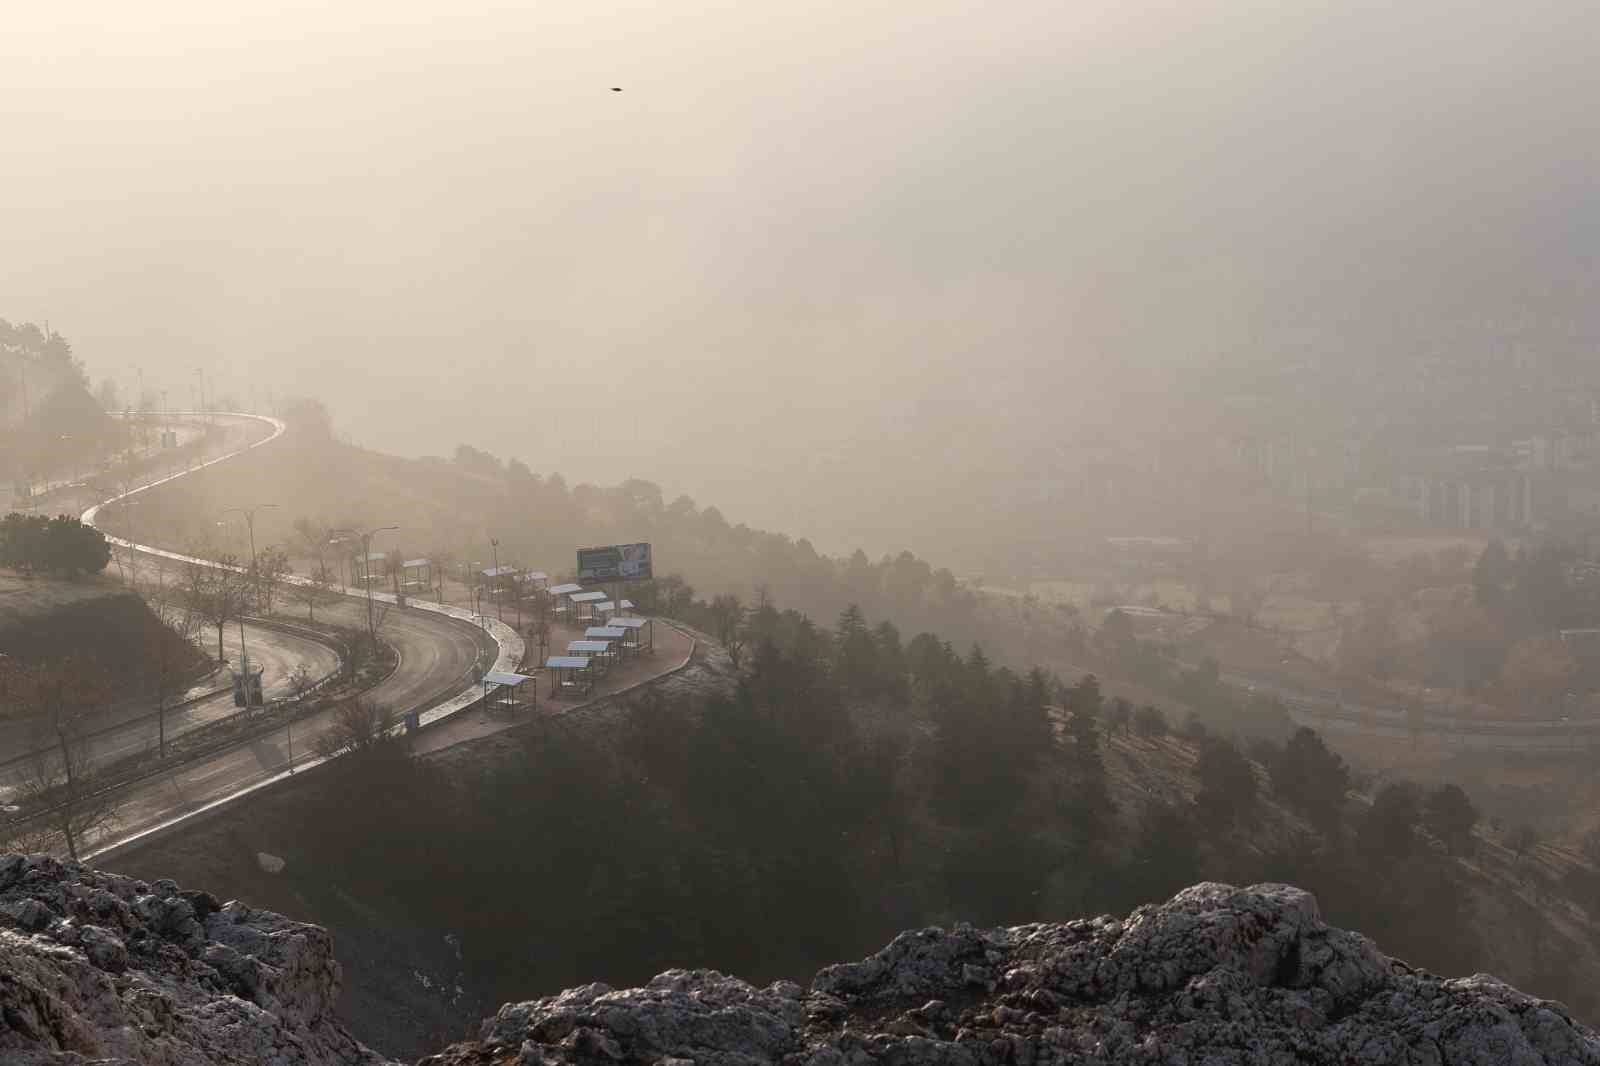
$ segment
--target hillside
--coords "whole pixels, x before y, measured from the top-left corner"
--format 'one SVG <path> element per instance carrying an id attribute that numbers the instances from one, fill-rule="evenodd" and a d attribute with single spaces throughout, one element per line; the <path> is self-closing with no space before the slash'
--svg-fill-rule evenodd
<path id="1" fill-rule="evenodd" d="M 109 868 L 149 879 L 165 877 L 209 886 L 217 893 L 306 919 L 329 929 L 338 940 L 344 972 L 351 978 L 335 1006 L 339 1017 L 365 1041 L 398 1057 L 415 1057 L 460 1036 L 465 1020 L 494 1009 L 498 1002 L 463 956 L 463 936 L 453 898 L 482 898 L 484 889 L 513 888 L 505 879 L 474 887 L 459 883 L 436 858 L 444 834 L 471 833 L 465 824 L 450 825 L 471 783 L 525 765 L 529 742 L 541 734 L 541 722 L 531 722 L 414 759 L 413 772 L 395 773 L 395 768 L 327 765 L 299 775 L 293 784 L 262 791 L 187 824 L 185 831 L 120 849 L 103 863 Z M 712 648 L 682 673 L 653 686 L 668 693 L 707 695 L 730 691 L 730 663 Z M 623 700 L 601 700 L 568 716 L 597 738 L 608 738 L 629 707 Z M 307 834 L 306 825 L 319 825 L 319 834 Z"/>
<path id="2" fill-rule="evenodd" d="M 1594 872 L 1581 858 L 1555 845 L 1535 843 L 1520 851 L 1510 831 L 1480 824 L 1475 834 L 1473 854 L 1448 860 L 1464 891 L 1471 926 L 1479 940 L 1471 965 L 1538 994 L 1564 1000 L 1585 1018 L 1600 1015 L 1600 1001 L 1593 993 L 1600 985 L 1600 912 L 1592 908 Z M 1193 771 L 1197 745 L 1177 738 L 1145 739 L 1125 735 L 1108 737 L 1106 764 L 1130 839 L 1139 831 L 1135 814 L 1143 801 L 1157 796 L 1175 805 L 1193 806 L 1199 792 Z M 1304 846 L 1316 831 L 1303 817 L 1273 797 L 1264 769 L 1253 765 L 1262 789 L 1260 819 L 1220 848 L 1205 840 L 1199 872 L 1207 878 L 1240 880 L 1255 876 L 1314 876 L 1306 869 L 1284 868 L 1283 857 Z M 1360 928 L 1412 960 L 1430 965 L 1437 947 L 1381 915 L 1383 901 L 1374 899 L 1368 907 L 1344 906 L 1330 894 L 1322 898 L 1330 920 Z M 1351 801 L 1355 818 L 1371 807 L 1369 795 Z"/>
<path id="3" fill-rule="evenodd" d="M 339 1014 L 359 1038 L 395 1057 L 417 1056 L 453 1037 L 462 1012 L 487 1012 L 501 1001 L 596 979 L 631 985 L 672 964 L 739 972 L 759 981 L 801 980 L 832 959 L 868 951 L 903 927 L 1016 914 L 1032 920 L 1063 920 L 1169 894 L 1196 880 L 1299 880 L 1316 887 L 1330 921 L 1381 933 L 1380 942 L 1412 963 L 1458 977 L 1485 970 L 1589 1014 L 1600 977 L 1594 920 L 1559 891 L 1561 870 L 1580 866 L 1553 849 L 1536 847 L 1519 859 L 1500 831 L 1480 826 L 1471 856 L 1418 858 L 1360 876 L 1327 857 L 1310 822 L 1272 795 L 1265 769 L 1251 766 L 1262 792 L 1255 820 L 1222 834 L 1180 821 L 1172 839 L 1151 828 L 1150 810 L 1193 811 L 1199 802 L 1196 741 L 1112 731 L 1100 745 L 1112 819 L 1090 871 L 1069 853 L 1033 894 L 987 896 L 994 877 L 1026 877 L 1039 843 L 1022 833 L 974 854 L 982 836 L 917 809 L 908 783 L 898 860 L 878 801 L 857 782 L 845 836 L 778 809 L 752 778 L 709 755 L 702 771 L 730 779 L 716 784 L 685 765 L 674 742 L 713 752 L 741 729 L 714 709 L 729 693 L 727 661 L 714 654 L 674 681 L 671 696 L 602 702 L 572 717 L 537 721 L 408 762 L 318 774 L 241 802 L 175 836 L 123 850 L 107 865 L 139 877 L 169 876 L 317 922 L 333 931 L 352 982 Z M 888 706 L 857 702 L 849 714 L 876 735 L 897 717 Z M 1042 829 L 1059 815 L 1035 803 L 1023 822 Z M 1438 880 L 1412 883 L 1408 868 L 1435 870 Z M 1347 817 L 1357 826 L 1366 802 L 1352 801 Z M 1460 926 L 1438 917 L 1460 904 Z M 974 872 L 972 854 L 998 866 Z M 820 699 L 809 706 L 823 719 L 831 713 Z M 1072 788 L 1070 773 L 1046 789 Z"/>
<path id="4" fill-rule="evenodd" d="M 1126 915 L 1000 928 L 925 928 L 901 934 L 866 959 L 823 967 L 806 986 L 785 980 L 760 988 L 711 970 L 670 970 L 631 990 L 593 982 L 544 999 L 506 1004 L 472 1036 L 425 1060 L 428 1066 L 590 1066 L 620 1062 L 753 1066 L 889 1062 L 906 1064 L 1129 1063 L 1163 1066 L 1201 1061 L 1346 1066 L 1351 1063 L 1514 1063 L 1524 1066 L 1600 1065 L 1600 1038 L 1557 1003 L 1533 999 L 1487 975 L 1450 981 L 1381 954 L 1369 939 L 1325 923 L 1312 896 L 1290 886 L 1266 884 L 1243 889 L 1208 882 Z M 13 1066 L 58 1066 L 87 1061 L 139 1062 L 151 1066 L 386 1066 L 386 1059 L 358 1043 L 331 1015 L 343 978 L 328 931 L 166 880 L 144 882 L 38 856 L 4 855 L 0 864 L 0 1057 Z"/>
<path id="5" fill-rule="evenodd" d="M 120 695 L 126 698 L 141 696 L 140 690 L 127 688 L 126 679 L 145 677 L 144 664 L 158 656 L 157 644 L 164 645 L 173 663 L 187 664 L 187 673 L 196 674 L 207 668 L 207 660 L 194 646 L 166 627 L 140 596 L 108 575 L 71 581 L 53 580 L 41 577 L 25 578 L 0 570 L 0 653 L 23 661 L 48 661 L 72 654 L 93 658 L 106 672 L 125 679 Z M 6 717 L 5 709 L 0 707 L 0 718 Z"/>
<path id="6" fill-rule="evenodd" d="M 1120 910 L 1200 880 L 1303 883 L 1336 921 L 1370 932 L 1413 962 L 1446 973 L 1498 972 L 1589 1014 L 1600 975 L 1591 916 L 1597 874 L 1569 854 L 1522 839 L 1504 823 L 1480 825 L 1470 841 L 1449 845 L 1408 815 L 1397 838 L 1372 814 L 1386 779 L 1361 779 L 1322 816 L 1285 798 L 1271 768 L 1283 753 L 1283 712 L 1259 700 L 1243 706 L 1201 671 L 1178 672 L 1153 643 L 1105 632 L 1087 640 L 1068 617 L 1027 601 L 982 596 L 912 558 L 816 560 L 796 571 L 803 544 L 729 525 L 713 509 L 662 501 L 646 484 L 577 489 L 465 449 L 455 462 L 399 460 L 321 441 L 301 429 L 283 445 L 241 458 L 236 472 L 270 489 L 303 482 L 294 511 L 264 512 L 258 538 L 294 536 L 293 521 L 397 523 L 401 556 L 438 537 L 426 555 L 462 561 L 462 545 L 498 534 L 502 560 L 563 572 L 565 562 L 539 545 L 649 537 L 669 566 L 681 559 L 723 583 L 781 574 L 803 609 L 861 597 L 894 617 L 994 637 L 997 662 L 926 634 L 910 639 L 842 610 L 837 631 L 823 630 L 781 598 L 749 613 L 744 685 L 730 695 L 724 682 L 613 708 L 609 716 L 545 720 L 427 759 L 381 763 L 253 801 L 178 840 L 117 857 L 148 877 L 178 875 L 314 918 L 341 932 L 365 980 L 347 1015 L 355 1030 L 391 1054 L 435 1045 L 459 1009 L 595 978 L 631 984 L 673 963 L 718 967 L 766 980 L 798 978 L 829 959 L 864 951 L 908 925 L 965 921 L 992 924 Z M 1065 651 L 1112 663 L 1144 686 L 1107 685 L 1103 696 L 1200 711 L 1216 732 L 1252 735 L 1251 804 L 1221 820 L 1210 818 L 1196 769 L 1204 743 L 1111 727 L 1112 698 L 1072 710 L 1083 691 L 998 665 L 1062 664 Z M 180 530 L 227 505 L 228 485 L 202 473 L 161 490 L 140 517 L 142 536 L 181 545 Z M 716 612 L 669 581 L 656 582 L 651 607 L 712 626 Z M 444 867 L 473 887 L 443 897 L 431 872 Z M 1057 745 L 1043 743 L 1045 704 L 1056 706 Z M 781 936 L 762 939 L 773 913 L 787 916 Z M 260 853 L 288 862 L 268 874 Z"/>

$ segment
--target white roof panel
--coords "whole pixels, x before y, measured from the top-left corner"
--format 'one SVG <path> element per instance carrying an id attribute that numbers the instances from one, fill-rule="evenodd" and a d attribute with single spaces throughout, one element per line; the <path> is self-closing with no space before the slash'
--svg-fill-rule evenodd
<path id="1" fill-rule="evenodd" d="M 516 673 L 501 671 L 489 671 L 484 676 L 483 681 L 487 684 L 516 686 L 531 679 L 529 676 Z"/>
<path id="2" fill-rule="evenodd" d="M 584 603 L 602 601 L 606 599 L 606 595 L 601 592 L 581 592 L 571 594 L 569 598 L 576 603 Z"/>
<path id="3" fill-rule="evenodd" d="M 626 630 L 615 627 L 588 627 L 585 632 L 585 637 L 593 639 L 617 639 L 625 636 Z"/>
<path id="4" fill-rule="evenodd" d="M 572 584 L 563 584 L 552 587 L 548 590 L 551 594 L 563 595 L 575 592 L 582 592 L 584 587 L 579 584 Z"/>
<path id="5" fill-rule="evenodd" d="M 430 560 L 423 558 L 404 561 L 403 566 L 406 568 L 418 568 L 431 566 Z"/>
<path id="6" fill-rule="evenodd" d="M 587 669 L 590 664 L 589 658 L 582 656 L 552 656 L 547 659 L 546 666 L 553 669 Z"/>
<path id="7" fill-rule="evenodd" d="M 585 653 L 597 654 L 609 651 L 611 642 L 606 640 L 576 640 L 568 643 L 568 652 Z"/>
<path id="8" fill-rule="evenodd" d="M 638 629 L 643 627 L 649 623 L 649 619 L 639 618 L 620 618 L 614 617 L 607 620 L 607 625 L 613 627 L 623 627 L 633 629 Z"/>

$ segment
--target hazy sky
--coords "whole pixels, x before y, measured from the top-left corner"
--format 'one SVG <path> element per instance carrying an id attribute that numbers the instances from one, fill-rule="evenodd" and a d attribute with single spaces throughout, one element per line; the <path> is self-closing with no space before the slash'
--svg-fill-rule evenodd
<path id="1" fill-rule="evenodd" d="M 186 400 L 198 365 L 243 401 L 250 382 L 321 395 L 359 442 L 406 453 L 445 452 L 462 440 L 585 480 L 645 474 L 754 522 L 827 524 L 826 510 L 747 471 L 828 473 L 838 448 L 906 441 L 912 419 L 940 446 L 1020 423 L 1138 418 L 1105 400 L 1149 369 L 1277 357 L 1298 346 L 1319 359 L 1371 354 L 1406 308 L 1453 305 L 1512 264 L 1591 271 L 1596 247 L 1597 8 L 1580 2 L 1231 3 L 616 3 L 203 3 L 58 0 L 8 9 L 0 39 L 0 317 L 43 320 L 67 335 L 96 376 L 146 377 Z"/>

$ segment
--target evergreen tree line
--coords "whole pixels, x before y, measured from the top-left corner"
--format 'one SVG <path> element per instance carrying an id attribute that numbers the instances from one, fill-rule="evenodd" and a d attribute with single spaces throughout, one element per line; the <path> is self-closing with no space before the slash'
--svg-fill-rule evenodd
<path id="1" fill-rule="evenodd" d="M 1368 805 L 1351 796 L 1350 768 L 1309 729 L 1242 747 L 1193 718 L 1173 737 L 1162 711 L 1105 698 L 1092 674 L 1069 686 L 1040 669 L 1020 674 L 926 632 L 906 641 L 896 627 L 846 607 L 831 630 L 765 602 L 750 614 L 752 640 L 736 692 L 709 700 L 640 698 L 603 730 L 555 717 L 523 729 L 517 755 L 465 774 L 399 755 L 362 754 L 317 820 L 330 830 L 306 841 L 335 880 L 381 877 L 381 889 L 418 923 L 462 936 L 468 974 L 485 1002 L 544 993 L 582 981 L 637 982 L 668 966 L 713 966 L 757 980 L 807 976 L 817 965 L 873 950 L 900 929 L 935 923 L 1003 924 L 1126 911 L 1200 880 L 1287 881 L 1315 891 L 1329 919 L 1371 933 L 1388 952 L 1445 973 L 1468 974 L 1484 963 L 1457 857 L 1471 852 L 1477 812 L 1460 788 L 1390 784 Z M 1181 764 L 1189 752 L 1193 803 L 1155 800 L 1120 811 L 1107 773 L 1111 741 Z M 1588 992 L 1531 981 L 1536 990 L 1582 1004 Z M 1300 816 L 1265 834 L 1269 801 Z M 435 871 L 452 871 L 443 891 Z"/>

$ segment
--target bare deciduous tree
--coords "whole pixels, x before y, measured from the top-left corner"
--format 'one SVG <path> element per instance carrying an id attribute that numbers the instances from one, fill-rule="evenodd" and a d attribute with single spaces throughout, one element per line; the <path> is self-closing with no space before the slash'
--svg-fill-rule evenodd
<path id="1" fill-rule="evenodd" d="M 161 626 L 145 634 L 146 652 L 144 657 L 151 694 L 156 710 L 158 725 L 158 757 L 165 758 L 165 712 L 185 690 L 185 668 L 188 660 L 185 654 L 185 645 L 194 641 L 198 634 L 198 621 L 193 613 L 167 600 L 153 600 L 150 605 Z"/>
<path id="2" fill-rule="evenodd" d="M 89 656 L 71 655 L 59 659 L 26 664 L 14 671 L 9 683 L 11 698 L 38 722 L 38 747 L 25 764 L 19 799 L 25 813 L 33 815 L 36 825 L 60 835 L 72 859 L 79 859 L 79 846 L 90 833 L 115 821 L 117 805 L 111 794 L 97 783 L 85 732 L 86 720 L 115 690 L 111 673 Z"/>
<path id="3" fill-rule="evenodd" d="M 332 727 L 317 740 L 317 749 L 324 757 L 369 753 L 400 741 L 394 731 L 396 716 L 390 709 L 360 698 L 350 698 L 336 708 Z"/>
<path id="4" fill-rule="evenodd" d="M 272 613 L 274 596 L 283 583 L 284 576 L 294 573 L 287 552 L 279 546 L 269 545 L 256 554 L 253 577 L 258 609 L 268 614 Z"/>
<path id="5" fill-rule="evenodd" d="M 217 630 L 217 661 L 224 661 L 223 631 L 228 623 L 237 619 L 244 612 L 249 584 L 249 576 L 238 570 L 237 557 L 225 553 L 218 558 L 216 567 L 192 562 L 186 566 L 182 595 L 185 605 L 194 615 Z"/>
<path id="6" fill-rule="evenodd" d="M 314 622 L 316 608 L 336 602 L 340 595 L 335 589 L 336 582 L 335 576 L 324 559 L 318 558 L 304 580 L 291 586 L 290 596 L 307 607 L 308 620 Z"/>
<path id="7" fill-rule="evenodd" d="M 748 640 L 748 629 L 745 623 L 747 611 L 735 594 L 724 594 L 714 597 L 710 606 L 716 627 L 716 636 L 727 652 L 734 667 L 739 668 Z"/>

